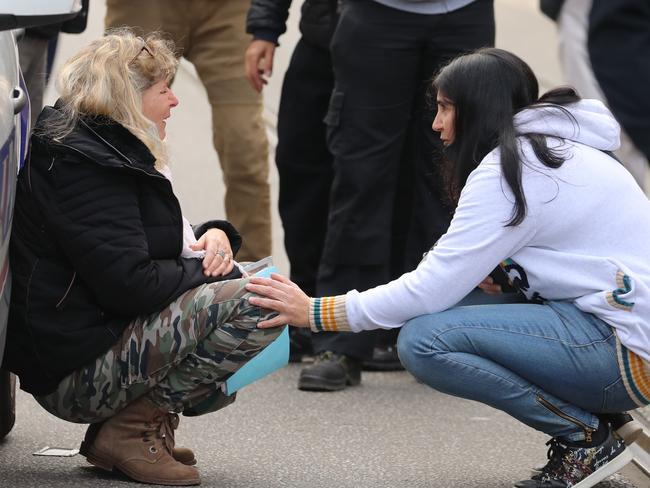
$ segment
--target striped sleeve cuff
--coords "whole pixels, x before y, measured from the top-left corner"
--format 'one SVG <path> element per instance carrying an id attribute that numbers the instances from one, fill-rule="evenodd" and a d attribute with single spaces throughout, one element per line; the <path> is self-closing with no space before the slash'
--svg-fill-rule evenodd
<path id="1" fill-rule="evenodd" d="M 620 341 L 617 334 L 617 353 L 619 366 L 623 382 L 628 394 L 633 401 L 640 407 L 650 404 L 650 365 L 637 355 L 625 347 Z"/>
<path id="2" fill-rule="evenodd" d="M 315 332 L 332 331 L 350 331 L 351 329 L 347 319 L 346 304 L 346 295 L 340 295 L 332 297 L 312 298 L 310 300 L 309 320 L 311 330 Z"/>

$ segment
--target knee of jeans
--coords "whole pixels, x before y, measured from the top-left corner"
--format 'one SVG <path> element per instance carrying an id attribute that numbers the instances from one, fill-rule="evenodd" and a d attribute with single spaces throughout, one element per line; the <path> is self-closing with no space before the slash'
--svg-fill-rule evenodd
<path id="1" fill-rule="evenodd" d="M 426 352 L 428 348 L 423 344 L 422 321 L 419 317 L 408 321 L 402 328 L 398 336 L 397 347 L 399 357 L 403 365 L 409 370 L 416 365 Z"/>
<path id="2" fill-rule="evenodd" d="M 400 361 L 407 369 L 409 369 L 407 365 L 413 360 L 413 353 L 417 339 L 416 327 L 410 321 L 403 325 L 399 333 L 397 341 L 397 350 Z"/>
<path id="3" fill-rule="evenodd" d="M 431 374 L 432 366 L 432 362 L 435 361 L 448 351 L 443 342 L 435 340 L 431 340 L 432 336 L 432 323 L 438 322 L 436 315 L 427 315 L 410 320 L 403 326 L 398 337 L 397 345 L 398 353 L 400 359 L 405 368 L 415 376 L 421 378 L 419 372 L 426 370 Z M 441 326 L 445 324 L 440 322 Z"/>

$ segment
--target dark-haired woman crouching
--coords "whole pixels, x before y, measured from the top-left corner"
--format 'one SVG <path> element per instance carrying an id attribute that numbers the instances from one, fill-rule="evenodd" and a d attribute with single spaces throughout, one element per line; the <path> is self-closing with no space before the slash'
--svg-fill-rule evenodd
<path id="1" fill-rule="evenodd" d="M 354 290 L 342 296 L 311 299 L 285 278 L 253 279 L 248 289 L 266 296 L 250 302 L 279 311 L 281 315 L 260 325 L 271 326 L 287 322 L 316 330 L 361 330 L 402 327 L 397 347 L 403 364 L 419 379 L 439 391 L 488 404 L 553 437 L 547 465 L 531 479 L 515 484 L 525 488 L 589 487 L 622 467 L 630 458 L 621 435 L 631 432 L 622 415 L 608 416 L 650 403 L 650 202 L 623 166 L 608 154 L 619 146 L 619 126 L 601 102 L 581 99 L 572 89 L 556 89 L 538 98 L 538 82 L 529 67 L 518 57 L 499 49 L 484 49 L 455 59 L 437 75 L 432 85 L 437 92 L 438 113 L 433 125 L 446 147 L 448 189 L 456 208 L 450 228 L 415 270 L 392 282 L 361 293 Z M 454 306 L 477 285 L 488 293 L 500 293 L 501 287 L 488 276 L 498 265 L 526 302 L 471 306 Z"/>

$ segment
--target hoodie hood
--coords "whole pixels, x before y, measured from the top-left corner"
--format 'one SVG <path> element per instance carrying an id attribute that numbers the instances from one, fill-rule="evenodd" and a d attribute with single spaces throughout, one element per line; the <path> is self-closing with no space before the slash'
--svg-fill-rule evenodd
<path id="1" fill-rule="evenodd" d="M 514 120 L 515 130 L 520 134 L 532 133 L 574 141 L 604 151 L 614 151 L 620 147 L 620 127 L 609 110 L 601 101 L 593 99 L 583 99 L 576 103 L 561 107 L 552 105 L 534 107 L 525 109 L 515 115 Z M 562 108 L 566 109 L 571 115 L 570 117 Z"/>

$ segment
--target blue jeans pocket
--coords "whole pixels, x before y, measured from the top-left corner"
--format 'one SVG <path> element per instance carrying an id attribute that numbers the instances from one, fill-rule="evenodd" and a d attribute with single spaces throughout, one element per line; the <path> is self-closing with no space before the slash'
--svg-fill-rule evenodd
<path id="1" fill-rule="evenodd" d="M 626 411 L 638 408 L 638 406 L 630 397 L 621 376 L 618 379 L 606 387 L 603 391 L 603 401 L 601 411 L 604 412 L 619 412 Z"/>

